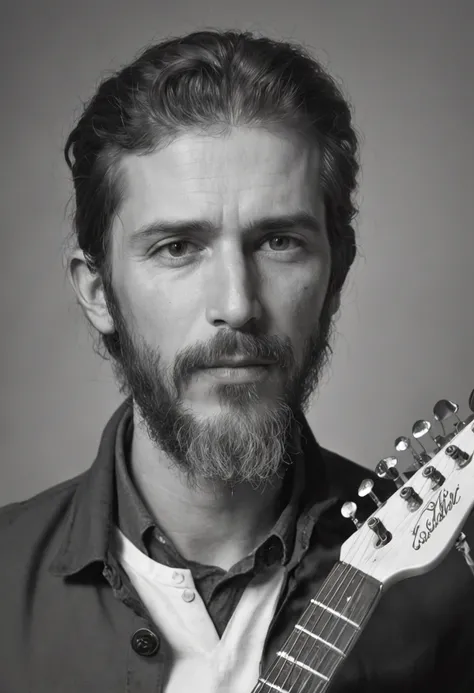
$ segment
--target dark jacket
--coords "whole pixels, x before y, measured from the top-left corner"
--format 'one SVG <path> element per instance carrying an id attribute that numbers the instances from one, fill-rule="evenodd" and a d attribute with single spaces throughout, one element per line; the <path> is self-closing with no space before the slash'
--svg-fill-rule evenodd
<path id="1" fill-rule="evenodd" d="M 7 506 L 0 511 L 0 693 L 155 693 L 164 692 L 171 651 L 157 628 L 130 597 L 108 538 L 114 522 L 114 436 L 123 408 L 118 409 L 104 431 L 96 461 L 88 471 L 29 500 Z M 342 692 L 384 693 L 449 691 L 453 693 L 474 692 L 474 581 L 461 556 L 453 550 L 439 566 L 427 574 L 400 582 L 386 592 L 330 689 Z M 351 523 L 340 516 L 341 501 L 357 498 L 358 483 L 369 474 L 367 470 L 318 446 L 306 424 L 303 439 L 307 471 L 304 507 L 298 522 L 304 523 L 300 543 L 286 571 L 286 577 L 277 612 L 269 630 L 261 668 L 269 664 L 339 556 L 339 546 L 353 530 Z M 473 521 L 464 530 L 474 539 Z M 321 458 L 324 464 L 310 463 Z"/>

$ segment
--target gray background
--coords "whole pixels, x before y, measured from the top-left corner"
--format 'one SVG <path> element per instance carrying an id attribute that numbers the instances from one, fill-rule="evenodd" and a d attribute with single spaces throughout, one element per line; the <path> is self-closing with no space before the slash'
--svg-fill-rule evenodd
<path id="1" fill-rule="evenodd" d="M 145 0 L 18 1 L 3 4 L 1 38 L 1 223 L 0 284 L 1 317 L 0 504 L 21 499 L 82 471 L 91 464 L 104 425 L 120 400 L 107 364 L 94 355 L 85 320 L 76 306 L 62 264 L 63 242 L 69 230 L 68 203 L 71 193 L 61 149 L 82 101 L 90 96 L 99 78 L 132 58 L 148 41 L 209 26 L 256 29 L 277 38 L 294 38 L 307 44 L 343 82 L 355 106 L 357 124 L 365 136 L 359 229 L 361 254 L 345 293 L 334 358 L 309 418 L 321 442 L 369 467 L 391 452 L 395 436 L 408 432 L 414 419 L 428 416 L 436 399 L 446 395 L 464 404 L 474 383 L 473 360 L 474 231 L 473 227 L 474 139 L 473 55 L 474 3 L 469 1 L 281 0 L 172 0 L 168 2 Z"/>

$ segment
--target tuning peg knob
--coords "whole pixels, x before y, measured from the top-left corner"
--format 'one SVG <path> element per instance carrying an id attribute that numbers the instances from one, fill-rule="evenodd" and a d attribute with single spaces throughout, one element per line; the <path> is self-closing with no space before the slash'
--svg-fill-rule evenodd
<path id="1" fill-rule="evenodd" d="M 375 469 L 376 473 L 380 478 L 384 478 L 392 480 L 398 488 L 402 487 L 407 480 L 407 477 L 402 473 L 397 470 L 397 457 L 388 457 L 380 460 Z"/>
<path id="2" fill-rule="evenodd" d="M 426 420 L 417 420 L 413 426 L 412 433 L 415 439 L 417 439 L 421 446 L 419 439 L 428 433 L 433 442 L 438 448 L 441 447 L 437 439 L 432 435 L 431 430 L 431 423 Z"/>
<path id="3" fill-rule="evenodd" d="M 407 437 L 403 436 L 399 436 L 395 441 L 394 446 L 397 451 L 413 450 L 410 440 Z"/>
<path id="4" fill-rule="evenodd" d="M 372 479 L 368 478 L 362 481 L 359 487 L 358 492 L 358 496 L 362 498 L 369 496 L 378 507 L 379 507 L 383 504 L 374 492 L 373 493 L 374 482 Z"/>
<path id="5" fill-rule="evenodd" d="M 435 405 L 433 409 L 433 413 L 436 420 L 441 423 L 453 416 L 460 422 L 460 420 L 457 414 L 459 407 L 456 403 L 451 401 L 447 399 L 440 399 Z"/>
<path id="6" fill-rule="evenodd" d="M 415 466 L 419 469 L 426 463 L 431 459 L 428 453 L 419 454 L 412 446 L 409 438 L 403 436 L 399 436 L 395 441 L 394 446 L 397 451 L 402 451 L 409 450 L 414 460 Z"/>
<path id="7" fill-rule="evenodd" d="M 456 403 L 446 399 L 442 399 L 437 402 L 433 410 L 434 416 L 439 423 L 445 435 L 445 431 L 443 422 L 451 417 L 455 417 L 454 431 L 446 436 L 444 443 L 448 442 L 468 423 L 474 419 L 474 416 L 468 417 L 467 421 L 462 422 L 457 413 L 460 407 Z M 474 389 L 469 398 L 469 405 L 472 411 L 474 406 Z"/>
<path id="8" fill-rule="evenodd" d="M 349 519 L 353 522 L 356 528 L 360 528 L 363 524 L 356 518 L 357 507 L 356 503 L 350 501 L 343 504 L 341 508 L 341 514 L 344 518 Z"/>

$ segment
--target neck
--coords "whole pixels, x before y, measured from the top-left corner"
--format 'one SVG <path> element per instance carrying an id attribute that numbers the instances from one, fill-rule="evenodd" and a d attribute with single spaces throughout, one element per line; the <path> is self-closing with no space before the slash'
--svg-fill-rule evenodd
<path id="1" fill-rule="evenodd" d="M 135 485 L 146 506 L 161 528 L 185 559 L 218 566 L 226 570 L 253 551 L 267 536 L 279 516 L 282 482 L 281 478 L 275 478 L 255 490 L 249 483 L 237 484 L 231 488 L 227 483 L 200 479 L 196 485 L 190 486 L 186 477 L 166 455 L 152 443 L 142 426 L 135 424 L 131 448 L 130 470 Z"/>

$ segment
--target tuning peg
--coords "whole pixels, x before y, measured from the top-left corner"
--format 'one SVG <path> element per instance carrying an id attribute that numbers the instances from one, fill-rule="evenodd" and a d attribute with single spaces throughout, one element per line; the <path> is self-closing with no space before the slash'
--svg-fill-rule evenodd
<path id="1" fill-rule="evenodd" d="M 367 522 L 367 526 L 374 532 L 377 538 L 375 545 L 377 549 L 384 546 L 391 541 L 392 537 L 391 533 L 387 530 L 379 518 L 375 517 L 371 517 Z"/>
<path id="2" fill-rule="evenodd" d="M 433 409 L 433 413 L 435 418 L 440 424 L 444 431 L 443 422 L 449 418 L 454 416 L 458 423 L 462 423 L 457 415 L 459 407 L 456 403 L 451 401 L 447 399 L 440 399 L 435 405 Z M 474 390 L 472 394 L 474 395 Z"/>
<path id="3" fill-rule="evenodd" d="M 415 492 L 413 488 L 409 486 L 406 486 L 401 490 L 400 495 L 407 503 L 408 509 L 412 512 L 416 511 L 422 504 L 422 500 L 420 496 Z"/>
<path id="4" fill-rule="evenodd" d="M 414 450 L 409 439 L 404 436 L 399 436 L 395 441 L 394 446 L 397 451 L 401 451 L 410 450 L 416 466 L 418 470 L 419 469 L 432 458 L 425 452 L 421 454 Z"/>
<path id="5" fill-rule="evenodd" d="M 428 465 L 424 467 L 422 474 L 424 477 L 430 479 L 432 483 L 432 489 L 434 490 L 440 487 L 445 482 L 445 478 L 436 468 L 431 465 Z"/>
<path id="6" fill-rule="evenodd" d="M 444 425 L 444 421 L 454 416 L 458 424 L 462 423 L 457 415 L 459 407 L 456 403 L 446 399 L 440 399 L 435 405 L 433 409 L 434 417 L 440 426 L 443 434 L 443 443 L 446 444 L 455 435 L 455 431 L 447 435 Z"/>
<path id="7" fill-rule="evenodd" d="M 454 432 L 445 437 L 444 444 L 448 442 L 463 428 L 474 420 L 474 414 L 469 415 L 466 420 L 462 422 L 457 414 L 459 407 L 456 403 L 446 399 L 442 399 L 437 402 L 433 410 L 434 416 L 439 423 L 443 431 L 443 435 L 445 432 L 443 422 L 452 416 L 455 418 Z M 474 389 L 470 395 L 468 401 L 469 406 L 472 412 L 474 412 Z"/>
<path id="8" fill-rule="evenodd" d="M 362 498 L 368 496 L 372 499 L 375 504 L 379 507 L 383 504 L 382 503 L 373 491 L 374 483 L 373 479 L 367 478 L 362 481 L 359 487 L 358 492 L 358 496 Z"/>
<path id="9" fill-rule="evenodd" d="M 466 466 L 472 460 L 472 455 L 462 450 L 457 446 L 453 445 L 449 445 L 446 449 L 446 454 L 454 460 L 458 468 L 462 468 Z"/>
<path id="10" fill-rule="evenodd" d="M 356 518 L 357 507 L 356 503 L 350 501 L 343 504 L 341 508 L 341 514 L 344 518 L 349 519 L 353 522 L 356 528 L 360 528 L 363 524 Z"/>
<path id="11" fill-rule="evenodd" d="M 412 430 L 412 433 L 415 439 L 417 439 L 420 445 L 422 445 L 419 439 L 428 433 L 433 442 L 438 448 L 442 447 L 439 441 L 432 435 L 431 430 L 431 423 L 426 420 L 419 420 L 414 423 Z"/>
<path id="12" fill-rule="evenodd" d="M 398 471 L 396 467 L 397 463 L 397 457 L 388 457 L 379 461 L 375 469 L 377 475 L 381 478 L 386 478 L 392 480 L 398 488 L 402 487 L 407 481 L 407 477 L 402 473 Z"/>
<path id="13" fill-rule="evenodd" d="M 399 436 L 395 441 L 394 446 L 397 451 L 404 451 L 408 449 L 411 451 L 415 452 L 412 447 L 409 438 L 408 438 L 404 436 Z"/>

